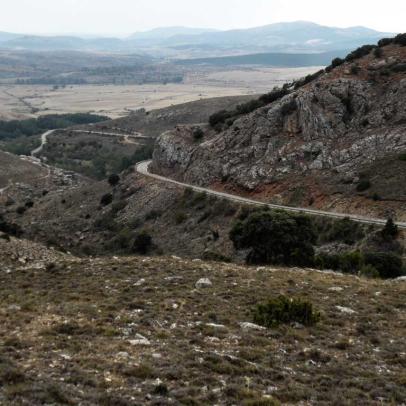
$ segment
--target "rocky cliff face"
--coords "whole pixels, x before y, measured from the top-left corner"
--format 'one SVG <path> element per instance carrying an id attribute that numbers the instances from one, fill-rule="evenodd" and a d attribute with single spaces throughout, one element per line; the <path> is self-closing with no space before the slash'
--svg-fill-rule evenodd
<path id="1" fill-rule="evenodd" d="M 371 54 L 350 64 L 346 63 L 277 101 L 238 119 L 226 130 L 218 134 L 208 131 L 200 144 L 194 140 L 192 128 L 184 127 L 162 134 L 158 141 L 154 154 L 153 170 L 188 182 L 202 185 L 215 184 L 227 187 L 237 187 L 242 190 L 258 192 L 284 184 L 320 184 L 318 190 L 334 184 L 334 188 L 322 192 L 327 194 L 335 192 L 343 193 L 353 189 L 364 175 L 363 171 L 372 164 L 388 157 L 395 161 L 398 154 L 406 150 L 406 71 L 401 68 L 406 60 L 406 47 L 391 46 L 384 48 L 383 56 L 379 58 Z M 406 191 L 404 185 L 396 197 L 406 197 Z"/>

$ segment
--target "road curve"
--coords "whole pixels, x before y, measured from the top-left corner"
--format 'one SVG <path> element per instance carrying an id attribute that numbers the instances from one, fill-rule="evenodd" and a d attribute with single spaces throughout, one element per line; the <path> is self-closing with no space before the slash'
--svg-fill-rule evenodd
<path id="1" fill-rule="evenodd" d="M 251 205 L 264 206 L 271 207 L 269 208 L 284 210 L 290 212 L 307 214 L 317 216 L 339 219 L 347 218 L 360 223 L 384 226 L 386 224 L 386 220 L 382 219 L 372 218 L 349 214 L 322 211 L 313 209 L 285 206 L 261 202 L 256 200 L 243 197 L 213 190 L 176 181 L 172 179 L 157 175 L 149 172 L 149 165 L 153 161 L 149 160 L 141 162 L 136 165 L 136 171 L 141 174 L 155 179 L 161 181 L 174 184 L 184 188 L 189 188 L 195 191 L 202 192 L 220 197 L 232 201 Z M 402 222 L 396 222 L 396 223 L 400 229 L 406 229 L 406 223 Z"/>
<path id="2" fill-rule="evenodd" d="M 47 137 L 56 131 L 57 131 L 56 129 L 54 130 L 49 130 L 42 134 L 41 137 L 41 143 L 39 147 L 31 151 L 31 157 L 35 157 L 37 155 L 42 151 L 44 146 L 47 142 Z"/>

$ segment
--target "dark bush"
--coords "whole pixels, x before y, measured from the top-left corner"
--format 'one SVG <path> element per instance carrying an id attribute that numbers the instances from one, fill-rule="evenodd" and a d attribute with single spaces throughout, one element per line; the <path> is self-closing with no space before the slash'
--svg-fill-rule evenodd
<path id="1" fill-rule="evenodd" d="M 280 89 L 279 88 L 275 88 L 274 90 L 261 96 L 260 97 L 259 99 L 264 105 L 272 103 L 280 99 L 290 93 L 288 89 L 284 88 Z"/>
<path id="2" fill-rule="evenodd" d="M 222 110 L 218 112 L 213 114 L 209 117 L 209 123 L 211 127 L 215 127 L 217 124 L 221 124 L 225 122 L 226 120 L 227 119 L 231 117 L 231 112 L 229 112 L 225 110 Z"/>
<path id="3" fill-rule="evenodd" d="M 313 225 L 309 217 L 289 214 L 285 212 L 264 210 L 260 210 L 250 214 L 246 219 L 237 221 L 230 232 L 230 237 L 236 249 L 251 249 L 246 259 L 247 263 L 258 264 L 262 263 L 271 264 L 279 264 L 305 266 L 313 265 L 314 253 L 313 245 L 316 241 L 316 236 Z"/>
<path id="4" fill-rule="evenodd" d="M 120 182 L 120 178 L 119 175 L 115 174 L 111 174 L 108 178 L 108 183 L 112 186 L 114 187 L 115 186 Z"/>
<path id="5" fill-rule="evenodd" d="M 402 46 L 406 46 L 406 33 L 402 33 L 404 34 L 399 34 L 394 38 L 393 42 Z"/>
<path id="6" fill-rule="evenodd" d="M 257 305 L 254 311 L 254 316 L 253 318 L 254 322 L 265 327 L 274 327 L 283 324 L 297 322 L 307 326 L 315 325 L 320 319 L 320 313 L 314 311 L 312 303 L 299 299 L 292 299 L 285 296 L 280 296 L 275 299 L 271 299 L 266 303 Z"/>
<path id="7" fill-rule="evenodd" d="M 152 238 L 146 231 L 142 231 L 138 234 L 137 234 L 134 240 L 133 245 L 133 252 L 143 255 L 146 255 L 152 246 Z"/>
<path id="8" fill-rule="evenodd" d="M 390 253 L 381 253 L 364 253 L 364 261 L 365 265 L 370 265 L 374 267 L 378 272 L 380 277 L 386 279 L 390 278 L 394 278 L 402 276 L 403 272 L 402 267 L 402 260 L 400 256 Z"/>
<path id="9" fill-rule="evenodd" d="M 323 69 L 321 70 L 316 72 L 312 74 L 310 74 L 303 78 L 296 81 L 294 85 L 294 89 L 296 90 L 305 85 L 320 77 L 326 71 Z"/>
<path id="10" fill-rule="evenodd" d="M 106 206 L 112 203 L 113 199 L 113 195 L 111 193 L 107 193 L 101 197 L 100 203 L 102 206 Z"/>
<path id="11" fill-rule="evenodd" d="M 362 192 L 368 190 L 371 186 L 371 184 L 369 180 L 365 179 L 361 179 L 358 183 L 356 187 L 356 189 L 358 192 Z"/>
<path id="12" fill-rule="evenodd" d="M 406 72 L 406 63 L 400 63 L 396 64 L 390 68 L 392 72 L 398 73 L 402 72 Z"/>
<path id="13" fill-rule="evenodd" d="M 18 208 L 17 206 L 16 213 L 20 215 L 21 215 L 25 213 L 27 208 L 24 206 L 19 206 Z"/>
<path id="14" fill-rule="evenodd" d="M 154 209 L 152 210 L 146 214 L 145 219 L 147 221 L 151 220 L 155 220 L 160 217 L 162 216 L 162 212 L 158 210 L 154 210 Z"/>
<path id="15" fill-rule="evenodd" d="M 378 41 L 378 45 L 379 47 L 383 47 L 391 44 L 395 41 L 394 40 L 393 38 L 384 38 Z"/>
<path id="16" fill-rule="evenodd" d="M 204 135 L 204 134 L 203 130 L 199 127 L 197 127 L 193 129 L 193 137 L 195 141 L 198 141 L 202 139 Z"/>
<path id="17" fill-rule="evenodd" d="M 334 60 L 333 58 L 331 65 L 333 68 L 337 67 L 341 65 L 345 62 L 343 59 L 339 58 L 335 58 Z"/>
<path id="18" fill-rule="evenodd" d="M 360 252 L 356 251 L 346 252 L 342 254 L 331 254 L 321 253 L 316 256 L 315 261 L 316 267 L 323 270 L 328 269 L 339 271 L 346 273 L 357 274 L 364 263 L 363 260 L 363 256 Z"/>
<path id="19" fill-rule="evenodd" d="M 281 112 L 283 116 L 289 115 L 290 114 L 297 110 L 297 103 L 295 99 L 292 99 L 292 100 L 285 104 L 281 107 Z"/>
<path id="20" fill-rule="evenodd" d="M 258 99 L 249 101 L 249 102 L 238 105 L 235 109 L 231 111 L 223 110 L 217 112 L 210 116 L 209 121 L 210 126 L 218 132 L 222 130 L 222 126 L 225 122 L 230 127 L 234 122 L 237 117 L 244 114 L 249 114 L 257 109 L 274 102 L 280 99 L 291 92 L 286 88 L 278 89 L 280 88 L 274 88 L 272 91 L 259 97 Z"/>
<path id="21" fill-rule="evenodd" d="M 345 61 L 350 62 L 363 57 L 364 56 L 368 55 L 372 50 L 376 48 L 376 45 L 364 45 L 351 52 L 351 53 L 346 56 Z"/>
<path id="22" fill-rule="evenodd" d="M 381 230 L 381 235 L 384 240 L 390 240 L 394 239 L 398 236 L 399 232 L 398 226 L 393 222 L 392 218 L 389 218 L 386 223 L 385 227 Z"/>
<path id="23" fill-rule="evenodd" d="M 351 74 L 356 75 L 358 75 L 361 69 L 358 65 L 352 65 L 350 69 Z"/>
<path id="24" fill-rule="evenodd" d="M 343 242 L 349 245 L 353 244 L 364 237 L 364 233 L 361 225 L 358 223 L 348 218 L 338 220 L 334 220 L 330 226 L 324 232 L 320 239 L 323 241 L 328 242 L 338 241 Z"/>
<path id="25" fill-rule="evenodd" d="M 7 222 L 1 214 L 0 215 L 0 231 L 5 233 L 8 235 L 10 235 L 18 237 L 22 235 L 22 231 L 20 227 L 16 224 Z"/>
<path id="26" fill-rule="evenodd" d="M 399 160 L 402 161 L 406 161 L 406 152 L 402 152 L 404 153 L 401 153 L 398 157 Z"/>
<path id="27" fill-rule="evenodd" d="M 378 48 L 375 48 L 373 52 L 375 57 L 377 58 L 381 58 L 383 55 L 383 50 L 381 48 L 377 47 Z"/>

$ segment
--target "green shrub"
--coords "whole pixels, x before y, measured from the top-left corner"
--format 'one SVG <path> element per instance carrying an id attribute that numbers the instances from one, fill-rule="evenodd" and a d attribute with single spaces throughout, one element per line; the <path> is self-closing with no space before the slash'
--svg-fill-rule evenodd
<path id="1" fill-rule="evenodd" d="M 181 224 L 186 221 L 187 217 L 187 215 L 183 212 L 178 212 L 176 213 L 175 214 L 175 222 L 177 225 Z"/>
<path id="2" fill-rule="evenodd" d="M 364 237 L 364 232 L 360 223 L 355 222 L 348 218 L 344 218 L 339 220 L 334 220 L 329 227 L 325 230 L 320 232 L 320 240 L 327 242 L 332 242 L 336 241 L 343 242 L 346 244 L 351 245 Z"/>
<path id="3" fill-rule="evenodd" d="M 213 114 L 209 117 L 209 123 L 211 127 L 215 127 L 218 124 L 224 123 L 226 120 L 227 119 L 231 117 L 231 112 L 229 112 L 225 110 L 222 110 Z"/>
<path id="4" fill-rule="evenodd" d="M 16 213 L 20 215 L 24 214 L 26 212 L 27 208 L 24 206 L 18 206 L 16 210 Z"/>
<path id="5" fill-rule="evenodd" d="M 392 218 L 389 218 L 386 223 L 384 228 L 381 231 L 381 235 L 383 239 L 387 241 L 395 239 L 398 236 L 399 232 L 398 226 L 393 222 Z"/>
<path id="6" fill-rule="evenodd" d="M 364 56 L 368 55 L 373 50 L 376 48 L 376 45 L 364 45 L 351 52 L 351 53 L 346 56 L 345 61 L 350 62 L 363 57 Z"/>
<path id="7" fill-rule="evenodd" d="M 362 192 L 368 190 L 371 186 L 371 184 L 369 180 L 365 179 L 361 179 L 358 184 L 357 183 L 356 189 L 358 192 Z"/>
<path id="8" fill-rule="evenodd" d="M 370 278 L 379 278 L 379 273 L 377 269 L 371 265 L 365 265 L 360 269 L 359 274 L 362 276 Z"/>
<path id="9" fill-rule="evenodd" d="M 352 65 L 350 69 L 351 74 L 356 75 L 358 75 L 359 71 L 360 73 L 361 68 L 357 65 Z"/>
<path id="10" fill-rule="evenodd" d="M 383 55 L 383 50 L 381 48 L 377 47 L 378 48 L 375 48 L 373 52 L 375 57 L 377 58 L 381 58 Z"/>
<path id="11" fill-rule="evenodd" d="M 108 178 L 108 183 L 112 186 L 114 187 L 115 186 L 120 182 L 120 178 L 119 175 L 115 174 L 111 174 Z"/>
<path id="12" fill-rule="evenodd" d="M 403 275 L 402 260 L 400 256 L 390 253 L 377 252 L 371 253 L 364 253 L 364 261 L 365 265 L 370 265 L 374 267 L 378 272 L 380 277 L 386 279 L 395 278 L 399 277 Z"/>
<path id="13" fill-rule="evenodd" d="M 323 69 L 318 71 L 313 74 L 310 74 L 301 79 L 297 80 L 294 85 L 294 89 L 296 90 L 305 85 L 320 77 L 326 71 Z"/>
<path id="14" fill-rule="evenodd" d="M 404 152 L 400 154 L 398 158 L 400 161 L 406 161 L 406 152 Z"/>
<path id="15" fill-rule="evenodd" d="M 315 258 L 315 266 L 319 269 L 325 270 L 328 269 L 335 270 L 339 270 L 340 268 L 340 255 L 336 254 L 332 254 L 320 253 Z"/>
<path id="16" fill-rule="evenodd" d="M 233 110 L 228 111 L 226 110 L 222 110 L 211 115 L 209 119 L 209 125 L 217 131 L 222 131 L 222 125 L 227 122 L 228 126 L 232 125 L 237 117 L 241 115 L 250 113 L 254 111 L 259 108 L 263 107 L 268 104 L 272 103 L 280 99 L 290 93 L 288 89 L 284 87 L 283 89 L 275 88 L 270 92 L 259 97 L 258 99 L 249 101 L 245 103 L 239 105 Z"/>
<path id="17" fill-rule="evenodd" d="M 146 255 L 152 246 L 152 237 L 145 231 L 143 231 L 136 235 L 136 236 L 133 243 L 133 252 L 143 255 Z"/>
<path id="18" fill-rule="evenodd" d="M 292 100 L 281 106 L 281 114 L 284 116 L 288 115 L 292 113 L 297 110 L 297 104 L 295 99 L 292 99 Z"/>
<path id="19" fill-rule="evenodd" d="M 110 248 L 115 249 L 122 250 L 126 250 L 130 248 L 131 246 L 132 241 L 133 237 L 133 233 L 127 228 L 123 228 L 110 242 Z"/>
<path id="20" fill-rule="evenodd" d="M 351 252 L 347 252 L 340 254 L 331 254 L 321 253 L 316 256 L 315 260 L 315 264 L 317 268 L 322 269 L 329 269 L 346 273 L 357 274 L 364 263 L 363 256 L 359 251 L 353 251 Z"/>
<path id="21" fill-rule="evenodd" d="M 395 41 L 394 40 L 393 38 L 384 38 L 378 41 L 378 45 L 379 47 L 383 47 L 391 44 Z"/>
<path id="22" fill-rule="evenodd" d="M 146 214 L 145 219 L 146 221 L 155 220 L 160 217 L 162 216 L 162 212 L 157 210 L 153 210 L 155 209 L 152 210 Z"/>
<path id="23" fill-rule="evenodd" d="M 4 219 L 3 215 L 0 214 L 0 231 L 8 235 L 10 235 L 18 237 L 22 235 L 22 230 L 18 225 L 14 223 L 10 223 Z"/>
<path id="24" fill-rule="evenodd" d="M 108 194 L 104 194 L 101 198 L 100 203 L 102 206 L 106 206 L 112 203 L 113 199 L 113 195 L 110 193 L 106 193 Z"/>
<path id="25" fill-rule="evenodd" d="M 345 62 L 343 59 L 339 58 L 335 58 L 334 60 L 333 58 L 331 65 L 333 68 L 337 67 L 341 65 Z"/>
<path id="26" fill-rule="evenodd" d="M 339 268 L 342 272 L 347 273 L 356 274 L 362 266 L 363 264 L 363 258 L 362 254 L 358 251 L 353 251 L 351 252 L 347 252 L 340 255 Z"/>
<path id="27" fill-rule="evenodd" d="M 313 245 L 316 241 L 316 236 L 314 228 L 310 218 L 306 216 L 289 214 L 281 211 L 259 210 L 248 215 L 244 220 L 240 220 L 235 223 L 230 233 L 230 237 L 236 249 L 251 249 L 246 259 L 247 263 L 256 264 L 279 264 L 305 266 L 313 265 L 314 253 Z"/>
<path id="28" fill-rule="evenodd" d="M 310 326 L 316 323 L 320 320 L 320 314 L 314 311 L 313 306 L 310 302 L 299 299 L 289 298 L 285 296 L 280 296 L 275 299 L 270 299 L 266 304 L 258 304 L 255 309 L 253 318 L 254 322 L 265 327 L 274 327 L 283 324 L 294 322 L 300 323 L 306 326 Z"/>
<path id="29" fill-rule="evenodd" d="M 392 72 L 398 73 L 405 72 L 406 72 L 406 63 L 397 63 L 390 68 Z"/>
<path id="30" fill-rule="evenodd" d="M 204 134 L 203 130 L 199 127 L 195 127 L 193 130 L 193 137 L 195 141 L 198 141 L 202 139 L 204 135 Z"/>
<path id="31" fill-rule="evenodd" d="M 394 38 L 393 42 L 402 46 L 406 46 L 406 33 L 402 33 L 404 34 L 399 34 Z"/>
<path id="32" fill-rule="evenodd" d="M 206 250 L 203 254 L 202 257 L 202 259 L 206 261 L 221 262 L 229 263 L 232 262 L 230 258 L 222 254 L 217 252 L 211 251 Z"/>

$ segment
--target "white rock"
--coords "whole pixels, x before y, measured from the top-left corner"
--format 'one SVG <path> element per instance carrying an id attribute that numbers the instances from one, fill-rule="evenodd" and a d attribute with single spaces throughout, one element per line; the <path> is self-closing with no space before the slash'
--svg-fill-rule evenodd
<path id="1" fill-rule="evenodd" d="M 212 282 L 207 278 L 202 278 L 196 282 L 195 287 L 198 288 L 205 288 L 210 287 L 212 286 Z"/>
<path id="2" fill-rule="evenodd" d="M 140 286 L 144 284 L 146 282 L 144 278 L 143 278 L 139 280 L 135 283 L 134 282 L 134 286 Z"/>
<path id="3" fill-rule="evenodd" d="M 145 337 L 139 334 L 137 334 L 136 337 L 136 339 L 130 340 L 129 341 L 130 344 L 136 346 L 138 345 L 143 346 L 147 346 L 151 345 L 150 341 Z"/>
<path id="4" fill-rule="evenodd" d="M 335 292 L 340 292 L 344 290 L 342 287 L 332 287 L 327 290 Z"/>
<path id="5" fill-rule="evenodd" d="M 242 322 L 240 323 L 239 323 L 241 328 L 244 330 L 265 330 L 266 328 L 262 326 L 253 323 L 247 322 Z"/>
<path id="6" fill-rule="evenodd" d="M 393 280 L 394 282 L 398 282 L 401 281 L 406 282 L 406 276 L 401 276 L 403 277 L 399 277 Z"/>
<path id="7" fill-rule="evenodd" d="M 210 323 L 206 323 L 206 326 L 214 328 L 220 328 L 218 329 L 226 328 L 226 326 L 220 324 Z"/>
<path id="8" fill-rule="evenodd" d="M 337 306 L 336 307 L 337 309 L 343 313 L 350 314 L 355 314 L 356 312 L 356 311 L 352 309 L 347 307 Z"/>

